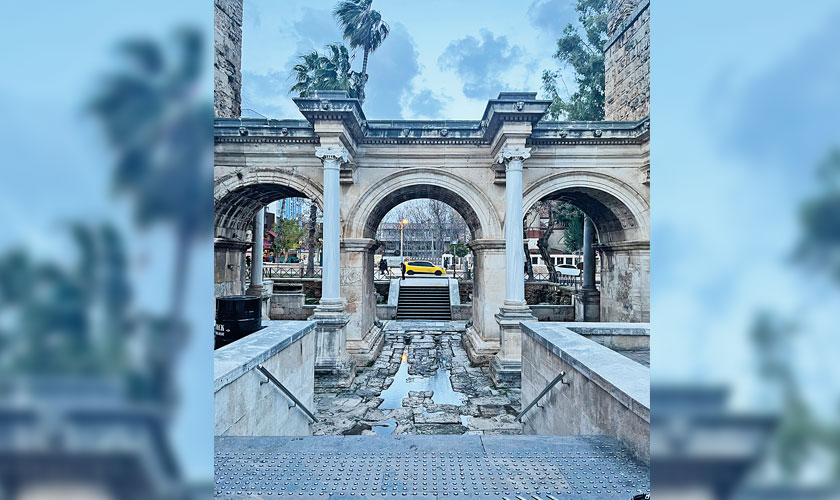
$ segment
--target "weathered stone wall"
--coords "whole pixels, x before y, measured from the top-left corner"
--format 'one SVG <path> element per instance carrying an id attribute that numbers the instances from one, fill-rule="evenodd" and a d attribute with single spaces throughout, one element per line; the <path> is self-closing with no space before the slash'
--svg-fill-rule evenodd
<path id="1" fill-rule="evenodd" d="M 247 245 L 229 245 L 219 244 L 214 246 L 214 273 L 215 297 L 220 297 L 234 295 L 243 295 L 245 286 L 244 280 L 245 252 Z"/>
<path id="2" fill-rule="evenodd" d="M 261 364 L 308 408 L 313 410 L 315 342 L 314 322 L 269 322 L 265 328 L 214 352 L 214 435 L 263 436 L 294 435 L 311 435 L 310 419 L 296 406 L 290 406 L 291 400 L 255 368 Z"/>
<path id="3" fill-rule="evenodd" d="M 214 25 L 215 29 L 214 42 L 215 49 L 214 74 L 214 92 L 215 116 L 225 118 L 239 117 L 241 113 L 241 87 L 242 83 L 241 70 L 242 27 L 243 15 L 243 0 L 214 0 Z"/>
<path id="4" fill-rule="evenodd" d="M 575 320 L 575 310 L 573 305 L 563 305 L 542 304 L 538 305 L 530 305 L 531 313 L 540 321 L 547 321 L 570 322 Z"/>
<path id="5" fill-rule="evenodd" d="M 307 320 L 313 313 L 315 307 L 305 307 L 305 294 L 286 293 L 282 294 L 274 293 L 271 297 L 269 317 L 273 320 Z"/>
<path id="6" fill-rule="evenodd" d="M 560 323 L 523 322 L 522 327 L 522 404 L 530 403 L 561 371 L 566 373 L 563 379 L 566 384 L 558 383 L 522 419 L 525 434 L 566 435 L 607 435 L 616 437 L 631 450 L 638 459 L 650 463 L 650 437 L 649 368 L 629 359 L 570 330 Z"/>
<path id="7" fill-rule="evenodd" d="M 608 5 L 609 10 L 607 35 L 609 40 L 605 49 L 605 120 L 634 121 L 650 115 L 650 0 L 611 0 Z"/>
<path id="8" fill-rule="evenodd" d="M 601 276 L 600 301 L 600 316 L 603 321 L 618 322 L 650 322 L 649 278 L 650 274 L 650 258 L 649 243 L 643 243 L 622 245 L 618 244 L 613 246 L 603 245 L 599 246 L 599 250 L 603 264 Z"/>

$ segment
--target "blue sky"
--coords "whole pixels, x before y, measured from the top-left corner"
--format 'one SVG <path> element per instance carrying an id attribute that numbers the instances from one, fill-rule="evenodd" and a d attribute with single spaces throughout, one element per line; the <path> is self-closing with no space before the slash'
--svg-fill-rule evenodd
<path id="1" fill-rule="evenodd" d="M 747 332 L 758 310 L 767 309 L 794 319 L 803 329 L 791 352 L 811 401 L 825 413 L 836 409 L 840 373 L 836 321 L 840 297 L 824 276 L 794 265 L 790 257 L 798 236 L 797 212 L 804 198 L 815 189 L 814 167 L 831 146 L 840 145 L 836 116 L 840 115 L 840 64 L 833 48 L 840 46 L 840 6 L 830 1 L 815 1 L 797 9 L 784 2 L 742 2 L 712 0 L 694 3 L 656 2 L 652 9 L 652 146 L 652 313 L 653 329 L 652 375 L 657 381 L 676 380 L 727 383 L 735 388 L 735 403 L 744 406 L 767 406 L 766 390 L 755 375 L 755 363 Z"/>
<path id="2" fill-rule="evenodd" d="M 488 99 L 505 90 L 540 90 L 542 69 L 557 69 L 557 61 L 552 59 L 558 34 L 566 24 L 577 20 L 574 3 L 568 0 L 535 0 L 515 2 L 495 0 L 476 2 L 376 0 L 373 5 L 390 25 L 391 33 L 381 48 L 371 55 L 365 114 L 370 119 L 418 119 L 422 118 L 479 119 Z M 247 0 L 245 4 L 242 68 L 243 76 L 243 106 L 270 117 L 300 118 L 287 92 L 293 81 L 289 76 L 298 55 L 341 40 L 341 34 L 331 14 L 335 1 L 302 1 Z M 362 56 L 360 51 L 352 63 L 357 70 L 361 67 Z"/>

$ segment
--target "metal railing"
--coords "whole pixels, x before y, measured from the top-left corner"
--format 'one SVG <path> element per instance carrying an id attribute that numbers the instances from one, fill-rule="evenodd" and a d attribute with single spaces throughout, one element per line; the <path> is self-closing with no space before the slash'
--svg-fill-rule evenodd
<path id="1" fill-rule="evenodd" d="M 322 278 L 322 267 L 316 265 L 312 273 L 307 272 L 306 265 L 302 267 L 298 264 L 292 263 L 269 263 L 263 262 L 263 279 L 282 278 Z M 247 267 L 245 273 L 246 280 L 250 282 L 251 274 L 251 268 Z"/>
<path id="2" fill-rule="evenodd" d="M 307 407 L 297 399 L 289 390 L 262 365 L 258 365 L 257 368 L 266 378 L 288 396 L 295 404 L 288 407 L 291 408 L 297 406 L 312 420 L 312 422 L 317 424 L 318 420 Z"/>
<path id="3" fill-rule="evenodd" d="M 535 405 L 537 404 L 539 400 L 553 388 L 557 383 L 562 381 L 564 385 L 569 385 L 569 383 L 562 380 L 565 375 L 565 371 L 561 371 L 559 375 L 548 384 L 532 402 L 515 417 L 515 421 L 520 422 L 522 417 Z"/>
<path id="4" fill-rule="evenodd" d="M 380 271 L 377 267 L 374 271 L 374 281 L 386 281 L 392 278 L 400 278 L 401 274 L 399 268 L 390 268 L 391 273 Z M 460 281 L 468 280 L 472 280 L 472 272 L 464 270 L 451 270 L 447 269 L 446 274 L 442 277 L 450 278 L 454 278 Z"/>

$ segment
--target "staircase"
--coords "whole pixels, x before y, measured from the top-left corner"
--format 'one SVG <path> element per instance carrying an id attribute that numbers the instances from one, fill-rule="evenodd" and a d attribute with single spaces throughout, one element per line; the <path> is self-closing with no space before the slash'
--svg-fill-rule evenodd
<path id="1" fill-rule="evenodd" d="M 448 286 L 405 286 L 401 285 L 399 291 L 396 320 L 405 320 L 414 319 L 421 320 L 451 320 L 451 309 Z"/>

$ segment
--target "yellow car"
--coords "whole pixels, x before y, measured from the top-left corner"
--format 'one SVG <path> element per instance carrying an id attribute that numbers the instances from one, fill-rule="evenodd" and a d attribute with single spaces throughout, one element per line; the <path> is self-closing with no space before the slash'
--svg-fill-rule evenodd
<path id="1" fill-rule="evenodd" d="M 427 261 L 407 261 L 405 265 L 407 275 L 422 274 L 432 274 L 439 276 L 446 274 L 446 271 L 441 267 Z"/>

